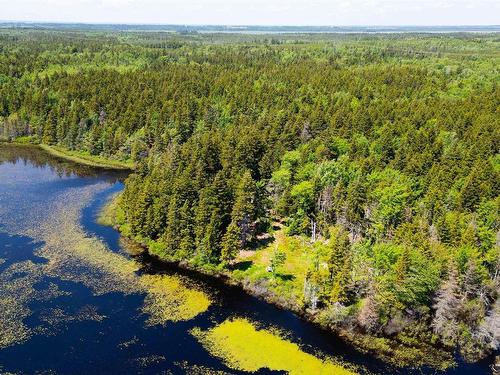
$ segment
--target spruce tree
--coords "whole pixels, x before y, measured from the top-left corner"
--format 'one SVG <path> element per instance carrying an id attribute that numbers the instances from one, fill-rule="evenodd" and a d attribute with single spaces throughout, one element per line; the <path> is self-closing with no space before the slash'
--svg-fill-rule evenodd
<path id="1" fill-rule="evenodd" d="M 166 230 L 163 235 L 163 241 L 165 245 L 165 251 L 169 256 L 173 256 L 178 250 L 180 237 L 179 234 L 181 229 L 179 216 L 177 204 L 177 198 L 174 194 L 170 200 L 168 209 Z"/>
<path id="2" fill-rule="evenodd" d="M 237 224 L 233 221 L 228 227 L 226 233 L 224 234 L 222 242 L 221 259 L 222 264 L 225 266 L 229 265 L 236 257 L 241 247 L 241 230 Z"/>
<path id="3" fill-rule="evenodd" d="M 185 201 L 180 211 L 180 234 L 179 247 L 177 255 L 180 259 L 188 259 L 194 254 L 195 246 L 195 241 L 193 225 L 194 223 L 192 212 L 192 209 L 188 201 Z"/>
<path id="4" fill-rule="evenodd" d="M 253 179 L 252 179 L 250 171 L 247 170 L 242 176 L 236 189 L 235 200 L 231 214 L 232 220 L 240 229 L 240 241 L 243 247 L 244 246 L 253 239 L 255 228 L 254 229 L 255 213 L 255 203 L 256 185 Z"/>
<path id="5" fill-rule="evenodd" d="M 350 241 L 347 233 L 344 229 L 340 227 L 335 227 L 331 232 L 331 236 L 329 245 L 328 245 L 330 253 L 329 256 L 328 265 L 331 277 L 333 280 L 337 274 L 341 270 L 344 265 L 344 261 L 350 252 Z"/>
<path id="6" fill-rule="evenodd" d="M 409 271 L 410 265 L 410 252 L 408 247 L 406 246 L 405 245 L 395 265 L 396 282 L 400 284 L 404 282 L 407 277 Z"/>
<path id="7" fill-rule="evenodd" d="M 217 209 L 213 209 L 211 213 L 209 223 L 206 225 L 203 238 L 202 239 L 198 249 L 201 259 L 208 263 L 217 263 L 220 258 L 221 225 L 220 215 L 220 211 Z"/>

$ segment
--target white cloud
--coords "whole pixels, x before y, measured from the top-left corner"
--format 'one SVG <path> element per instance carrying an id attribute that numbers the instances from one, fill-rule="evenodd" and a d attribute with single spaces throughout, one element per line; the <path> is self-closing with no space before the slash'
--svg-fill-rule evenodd
<path id="1" fill-rule="evenodd" d="M 0 20 L 63 21 L 82 22 L 200 24 L 265 24 L 326 25 L 394 25 L 409 24 L 413 25 L 500 24 L 500 0 L 71 0 L 0 0 Z"/>

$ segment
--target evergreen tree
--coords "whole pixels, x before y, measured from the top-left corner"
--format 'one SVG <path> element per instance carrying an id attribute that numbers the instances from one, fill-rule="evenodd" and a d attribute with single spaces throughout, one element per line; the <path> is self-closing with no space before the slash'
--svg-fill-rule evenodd
<path id="1" fill-rule="evenodd" d="M 329 258 L 328 265 L 332 281 L 336 276 L 344 266 L 346 258 L 350 255 L 350 242 L 348 234 L 343 228 L 339 227 L 335 227 L 331 232 L 330 237 L 331 235 L 329 246 Z"/>
<path id="2" fill-rule="evenodd" d="M 57 119 L 53 111 L 50 111 L 46 121 L 43 128 L 43 133 L 42 142 L 46 144 L 51 145 L 55 144 L 57 140 Z"/>
<path id="3" fill-rule="evenodd" d="M 254 181 L 251 176 L 250 172 L 246 171 L 241 178 L 236 190 L 235 199 L 231 216 L 234 223 L 239 227 L 240 237 L 240 241 L 243 247 L 244 246 L 253 239 L 255 228 L 254 221 L 255 223 L 255 204 L 256 186 Z"/>
<path id="4" fill-rule="evenodd" d="M 219 262 L 220 258 L 221 227 L 220 212 L 218 209 L 213 209 L 210 216 L 210 220 L 206 227 L 205 226 L 204 235 L 198 248 L 198 252 L 201 257 L 205 262 L 210 263 L 215 263 Z"/>
<path id="5" fill-rule="evenodd" d="M 177 203 L 177 198 L 175 195 L 171 197 L 168 209 L 166 230 L 162 236 L 162 241 L 165 245 L 165 251 L 169 256 L 173 256 L 179 249 L 179 242 L 181 238 L 180 233 L 182 229 L 181 225 L 180 220 Z"/>
<path id="6" fill-rule="evenodd" d="M 334 276 L 333 280 L 333 284 L 331 294 L 331 302 L 339 302 L 344 304 L 349 301 L 348 294 L 348 288 L 351 281 L 352 259 L 349 251 L 344 257 L 342 265 L 338 272 Z"/>
<path id="7" fill-rule="evenodd" d="M 347 194 L 345 203 L 346 211 L 346 218 L 352 231 L 356 234 L 362 234 L 364 230 L 364 213 L 366 201 L 366 188 L 364 182 L 361 177 L 357 177 L 349 186 L 347 190 Z"/>
<path id="8" fill-rule="evenodd" d="M 396 282 L 401 284 L 405 281 L 408 275 L 409 270 L 410 266 L 410 252 L 408 247 L 404 246 L 402 251 L 395 266 Z"/>
<path id="9" fill-rule="evenodd" d="M 194 255 L 195 247 L 195 238 L 194 234 L 193 225 L 194 224 L 192 210 L 189 202 L 185 201 L 180 211 L 180 224 L 179 222 L 180 230 L 179 248 L 177 254 L 180 259 L 188 259 Z"/>
<path id="10" fill-rule="evenodd" d="M 228 227 L 226 232 L 223 237 L 222 243 L 221 260 L 222 264 L 227 266 L 229 264 L 235 259 L 241 247 L 241 230 L 235 222 L 233 221 Z"/>

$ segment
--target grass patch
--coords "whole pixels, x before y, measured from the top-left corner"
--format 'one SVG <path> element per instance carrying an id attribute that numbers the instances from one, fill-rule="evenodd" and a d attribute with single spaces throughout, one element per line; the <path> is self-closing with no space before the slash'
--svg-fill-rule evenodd
<path id="1" fill-rule="evenodd" d="M 60 147 L 42 144 L 38 145 L 44 150 L 50 154 L 56 157 L 62 158 L 78 163 L 88 165 L 94 167 L 110 169 L 127 170 L 133 170 L 135 166 L 133 162 L 129 161 L 123 161 L 107 159 L 99 156 L 94 156 L 82 151 L 74 151 L 66 150 Z"/>
<path id="2" fill-rule="evenodd" d="M 38 143 L 37 141 L 37 137 L 33 136 L 21 136 L 14 139 L 13 143 L 18 144 L 24 145 L 27 144 L 34 144 Z"/>
<path id="3" fill-rule="evenodd" d="M 294 302 L 296 304 L 300 304 L 302 297 L 303 287 L 309 266 L 313 260 L 316 253 L 312 245 L 307 242 L 304 238 L 287 236 L 282 229 L 274 233 L 275 241 L 266 246 L 255 251 L 253 255 L 237 258 L 236 264 L 244 264 L 245 267 L 236 266 L 231 275 L 237 280 L 247 279 L 253 281 L 268 280 L 269 289 L 276 294 Z M 275 249 L 277 249 L 286 255 L 285 263 L 273 274 L 267 271 L 270 261 Z"/>
<path id="4" fill-rule="evenodd" d="M 283 338 L 281 333 L 257 329 L 252 323 L 245 319 L 239 319 L 227 320 L 221 324 L 207 331 L 196 329 L 190 331 L 211 354 L 222 359 L 231 368 L 244 371 L 253 372 L 266 368 L 276 371 L 285 371 L 291 374 L 314 374 L 347 375 L 356 374 L 353 370 L 348 369 L 328 358 L 322 359 L 301 350 L 298 345 Z"/>

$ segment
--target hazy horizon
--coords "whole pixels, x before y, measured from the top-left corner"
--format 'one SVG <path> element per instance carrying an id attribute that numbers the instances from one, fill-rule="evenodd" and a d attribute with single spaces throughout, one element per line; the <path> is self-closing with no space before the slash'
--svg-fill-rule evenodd
<path id="1" fill-rule="evenodd" d="M 31 20 L 0 19 L 0 23 L 5 24 L 13 23 L 26 24 L 43 24 L 76 25 L 106 25 L 155 26 L 172 26 L 179 27 L 186 26 L 201 27 L 205 26 L 210 27 L 228 27 L 232 28 L 261 27 L 290 27 L 305 28 L 309 27 L 314 28 L 390 28 L 392 27 L 397 28 L 413 27 L 432 28 L 471 27 L 500 27 L 500 22 L 489 24 L 401 24 L 347 24 L 343 25 L 335 24 L 320 24 L 316 25 L 308 24 L 234 24 L 227 23 L 225 24 L 219 23 L 172 23 L 140 22 L 103 22 L 69 21 L 32 20 Z"/>
<path id="2" fill-rule="evenodd" d="M 76 0 L 72 1 L 56 0 L 19 0 L 15 2 L 0 0 L 1 15 L 0 19 L 5 22 L 64 23 L 153 25 L 190 25 L 265 26 L 336 26 L 340 27 L 359 26 L 493 26 L 499 25 L 500 2 L 495 0 L 422 0 L 418 1 L 402 0 L 342 0 L 334 2 L 327 0 L 232 0 L 185 0 L 181 2 L 176 0 Z"/>

